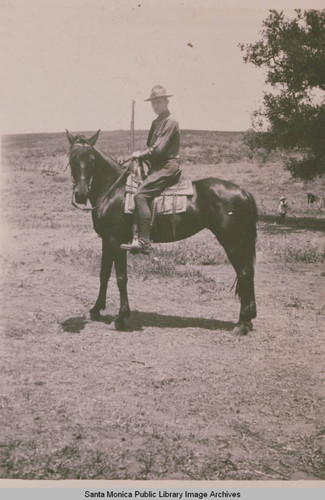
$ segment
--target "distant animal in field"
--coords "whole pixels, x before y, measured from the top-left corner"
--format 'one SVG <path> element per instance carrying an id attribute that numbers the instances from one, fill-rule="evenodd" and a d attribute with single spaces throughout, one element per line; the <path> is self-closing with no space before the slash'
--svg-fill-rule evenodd
<path id="1" fill-rule="evenodd" d="M 307 203 L 313 205 L 314 203 L 317 204 L 317 208 L 322 211 L 324 211 L 325 205 L 325 198 L 323 197 L 318 196 L 311 193 L 307 193 Z"/>
<path id="2" fill-rule="evenodd" d="M 186 212 L 182 213 L 156 216 L 152 230 L 151 239 L 155 242 L 170 242 L 185 239 L 206 228 L 214 234 L 224 249 L 236 273 L 237 279 L 236 291 L 241 301 L 239 320 L 234 332 L 245 336 L 252 328 L 252 319 L 256 317 L 256 308 L 254 286 L 254 271 L 257 213 L 256 203 L 252 195 L 231 182 L 213 178 L 205 178 L 193 182 L 193 195 L 187 198 Z M 82 209 L 80 205 L 86 206 L 88 199 L 92 206 L 92 216 L 94 229 L 102 239 L 102 256 L 99 293 L 95 304 L 90 311 L 90 315 L 93 320 L 99 319 L 101 310 L 105 309 L 107 288 L 113 263 L 115 265 L 116 275 L 120 296 L 120 307 L 119 314 L 115 321 L 116 329 L 123 329 L 130 312 L 127 290 L 127 253 L 120 249 L 120 245 L 132 240 L 133 215 L 126 214 L 124 206 L 126 181 L 128 170 L 95 147 L 100 130 L 89 139 L 79 135 L 74 136 L 67 131 L 67 137 L 70 144 L 69 160 L 73 182 L 73 205 Z"/>

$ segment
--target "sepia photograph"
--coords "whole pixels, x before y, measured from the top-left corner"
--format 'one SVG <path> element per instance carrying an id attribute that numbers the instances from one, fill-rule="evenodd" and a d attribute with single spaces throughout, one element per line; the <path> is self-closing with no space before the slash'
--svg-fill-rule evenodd
<path id="1" fill-rule="evenodd" d="M 135 481 L 175 481 L 190 485 L 194 482 L 235 482 L 325 484 L 325 365 L 325 6 L 323 1 L 155 0 L 0 0 L 1 50 L 0 293 L 1 373 L 0 452 L 0 488 L 18 481 L 119 481 L 117 488 Z M 241 496 L 234 486 L 211 496 Z M 189 493 L 165 493 L 164 498 L 195 498 Z M 83 497 L 97 497 L 88 489 Z"/>

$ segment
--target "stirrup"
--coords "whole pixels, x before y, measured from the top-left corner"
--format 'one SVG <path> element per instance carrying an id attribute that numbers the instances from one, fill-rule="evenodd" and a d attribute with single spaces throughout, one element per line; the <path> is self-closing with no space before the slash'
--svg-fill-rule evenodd
<path id="1" fill-rule="evenodd" d="M 121 243 L 120 248 L 124 250 L 129 251 L 132 253 L 137 253 L 150 254 L 152 247 L 150 243 L 146 244 L 143 244 L 138 241 L 140 240 L 135 240 L 130 244 L 122 244 Z"/>

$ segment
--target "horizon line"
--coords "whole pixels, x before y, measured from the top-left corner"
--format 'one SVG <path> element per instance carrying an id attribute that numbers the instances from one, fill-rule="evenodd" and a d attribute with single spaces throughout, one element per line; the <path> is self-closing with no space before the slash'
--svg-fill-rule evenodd
<path id="1" fill-rule="evenodd" d="M 32 132 L 12 132 L 0 133 L 1 137 L 9 136 L 30 135 L 37 135 L 60 134 L 65 134 L 65 130 L 58 131 L 54 131 Z M 181 129 L 181 133 L 184 132 L 203 132 L 226 133 L 243 133 L 247 131 L 253 129 L 250 127 L 243 130 L 226 130 L 204 129 L 195 129 L 189 128 Z M 114 133 L 119 132 L 130 133 L 130 130 L 126 129 L 118 129 L 108 130 L 100 129 L 94 130 L 96 129 L 83 129 L 85 130 L 72 131 L 75 133 L 90 133 L 95 132 L 98 130 L 102 133 Z M 145 132 L 148 133 L 148 129 L 136 129 L 135 133 L 139 132 L 141 133 Z"/>

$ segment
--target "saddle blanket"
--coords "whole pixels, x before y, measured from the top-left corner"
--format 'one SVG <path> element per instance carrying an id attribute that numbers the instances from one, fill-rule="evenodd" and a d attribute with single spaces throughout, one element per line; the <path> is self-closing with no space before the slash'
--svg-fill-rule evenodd
<path id="1" fill-rule="evenodd" d="M 187 200 L 187 196 L 193 196 L 194 192 L 192 182 L 188 180 L 181 180 L 176 184 L 168 188 L 159 196 L 154 199 L 153 205 L 155 208 L 155 213 L 160 215 L 167 214 L 186 212 Z M 134 201 L 134 194 L 139 185 L 138 178 L 133 174 L 131 174 L 127 179 L 125 193 L 125 213 L 132 214 L 134 211 L 135 206 Z"/>

